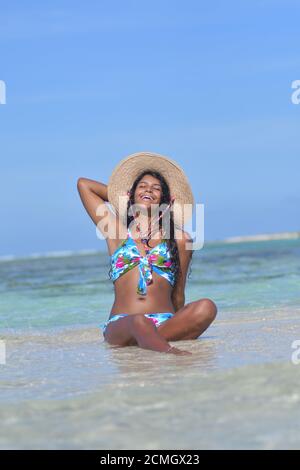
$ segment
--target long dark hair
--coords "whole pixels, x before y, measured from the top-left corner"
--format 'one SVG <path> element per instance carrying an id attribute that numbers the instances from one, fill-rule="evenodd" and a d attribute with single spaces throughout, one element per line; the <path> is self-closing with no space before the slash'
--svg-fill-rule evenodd
<path id="1" fill-rule="evenodd" d="M 134 197 L 135 191 L 137 186 L 141 180 L 145 175 L 150 175 L 155 178 L 159 180 L 162 188 L 162 193 L 160 203 L 164 207 L 171 202 L 171 196 L 169 187 L 165 179 L 159 172 L 152 170 L 146 169 L 136 178 L 130 190 L 129 199 L 127 205 L 127 218 L 126 223 L 127 229 L 134 218 L 129 209 L 131 205 L 135 204 Z M 180 272 L 180 262 L 178 248 L 177 243 L 175 237 L 175 227 L 174 222 L 173 211 L 169 210 L 166 215 L 170 214 L 170 237 L 166 239 L 170 252 L 172 263 L 172 270 L 174 274 L 174 280 L 175 278 L 174 288 L 178 280 L 178 276 Z M 162 227 L 162 218 L 159 219 L 159 229 L 163 228 Z M 159 217 L 162 213 L 161 208 L 157 214 Z"/>

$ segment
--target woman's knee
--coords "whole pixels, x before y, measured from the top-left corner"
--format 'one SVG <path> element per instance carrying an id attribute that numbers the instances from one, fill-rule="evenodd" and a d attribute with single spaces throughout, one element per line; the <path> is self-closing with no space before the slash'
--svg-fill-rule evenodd
<path id="1" fill-rule="evenodd" d="M 217 312 L 217 307 L 215 303 L 210 299 L 209 298 L 205 298 L 197 301 L 195 301 L 195 304 L 193 310 L 193 316 L 195 321 L 201 323 L 202 323 L 204 319 L 207 321 L 211 322 L 216 318 Z"/>
<path id="2" fill-rule="evenodd" d="M 105 341 L 112 345 L 125 346 L 133 344 L 135 342 L 135 338 L 132 334 L 130 324 L 130 316 L 123 318 L 116 321 L 108 324 L 104 337 Z"/>

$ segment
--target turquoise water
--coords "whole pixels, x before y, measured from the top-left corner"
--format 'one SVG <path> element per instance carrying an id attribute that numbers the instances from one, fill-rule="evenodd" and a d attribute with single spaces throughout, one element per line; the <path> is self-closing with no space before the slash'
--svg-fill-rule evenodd
<path id="1" fill-rule="evenodd" d="M 0 262 L 0 327 L 5 328 L 20 328 L 24 327 L 45 328 L 81 325 L 96 325 L 107 318 L 113 301 L 113 285 L 108 279 L 108 253 L 99 252 L 88 255 L 60 257 L 47 257 L 22 259 Z M 237 312 L 241 310 L 250 310 L 261 307 L 266 308 L 300 304 L 300 240 L 275 240 L 277 241 L 230 244 L 211 244 L 194 253 L 190 276 L 187 283 L 186 296 L 187 302 L 206 297 L 212 298 L 217 304 L 220 312 Z"/>
<path id="2" fill-rule="evenodd" d="M 209 244 L 194 254 L 191 273 L 186 287 L 186 303 L 208 296 L 218 305 L 218 316 L 212 326 L 197 340 L 176 343 L 192 352 L 192 356 L 168 356 L 134 347 L 114 348 L 104 343 L 99 324 L 107 319 L 113 300 L 113 285 L 108 279 L 108 254 L 100 252 L 82 255 L 31 257 L 20 259 L 0 260 L 0 314 L 1 338 L 6 348 L 6 364 L 0 364 L 0 417 L 2 425 L 0 448 L 88 448 L 107 449 L 144 448 L 148 449 L 249 448 L 300 448 L 299 391 L 300 366 L 291 363 L 292 342 L 300 338 L 300 240 L 274 240 L 233 244 Z"/>

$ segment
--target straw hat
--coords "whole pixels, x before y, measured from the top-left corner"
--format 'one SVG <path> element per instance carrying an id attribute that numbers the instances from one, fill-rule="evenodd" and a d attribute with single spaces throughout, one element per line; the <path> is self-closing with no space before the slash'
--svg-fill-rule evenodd
<path id="1" fill-rule="evenodd" d="M 160 172 L 167 182 L 169 186 L 171 195 L 175 198 L 173 205 L 174 223 L 181 228 L 191 217 L 194 200 L 191 188 L 187 178 L 184 172 L 178 163 L 168 157 L 156 153 L 148 152 L 139 152 L 130 155 L 120 161 L 113 171 L 109 180 L 107 188 L 108 192 L 108 199 L 118 215 L 122 217 L 126 215 L 128 197 L 127 193 L 135 180 L 144 170 L 148 169 Z M 126 199 L 122 198 L 119 205 L 119 196 L 126 196 Z M 186 204 L 190 205 L 182 209 Z"/>

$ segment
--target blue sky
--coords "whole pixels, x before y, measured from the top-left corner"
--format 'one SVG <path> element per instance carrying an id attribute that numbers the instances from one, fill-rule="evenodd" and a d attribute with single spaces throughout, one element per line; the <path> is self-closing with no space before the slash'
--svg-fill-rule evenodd
<path id="1" fill-rule="evenodd" d="M 216 240 L 231 236 L 299 230 L 300 107 L 291 103 L 292 81 L 300 78 L 299 33 L 299 3 L 295 1 L 216 1 L 212 3 L 197 1 L 111 1 L 0 2 L 0 79 L 5 81 L 7 90 L 6 105 L 0 105 L 1 206 L 1 238 L 0 255 L 17 255 L 58 250 L 105 249 L 106 245 L 96 237 L 94 226 L 81 205 L 76 187 L 77 177 L 83 176 L 107 183 L 113 167 L 127 155 L 143 150 L 161 153 L 178 161 L 188 176 L 197 202 L 205 205 L 205 240 Z"/>

